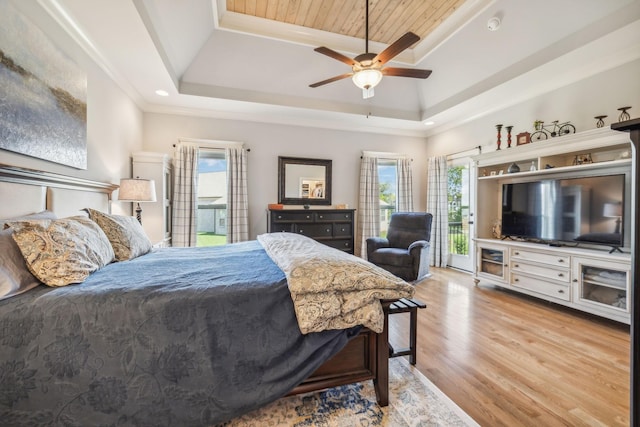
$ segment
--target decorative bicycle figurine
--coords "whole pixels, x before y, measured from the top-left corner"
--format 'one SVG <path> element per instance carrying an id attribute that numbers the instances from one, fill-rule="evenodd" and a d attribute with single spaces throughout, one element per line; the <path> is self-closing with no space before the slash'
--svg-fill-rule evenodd
<path id="1" fill-rule="evenodd" d="M 536 120 L 534 123 L 534 127 L 536 131 L 531 136 L 531 141 L 535 141 L 546 140 L 550 135 L 551 137 L 562 136 L 571 133 L 575 133 L 576 131 L 575 127 L 569 122 L 565 122 L 560 124 L 558 120 L 553 121 L 552 125 L 545 126 L 543 121 Z"/>

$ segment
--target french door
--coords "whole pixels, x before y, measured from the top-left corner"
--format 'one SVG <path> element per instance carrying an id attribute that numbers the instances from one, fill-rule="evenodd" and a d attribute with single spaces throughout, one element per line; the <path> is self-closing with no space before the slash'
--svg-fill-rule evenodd
<path id="1" fill-rule="evenodd" d="M 450 160 L 448 166 L 448 207 L 449 211 L 448 224 L 449 256 L 448 265 L 461 270 L 473 271 L 474 247 L 473 237 L 474 233 L 474 214 L 473 209 L 475 205 L 475 166 L 469 157 Z"/>

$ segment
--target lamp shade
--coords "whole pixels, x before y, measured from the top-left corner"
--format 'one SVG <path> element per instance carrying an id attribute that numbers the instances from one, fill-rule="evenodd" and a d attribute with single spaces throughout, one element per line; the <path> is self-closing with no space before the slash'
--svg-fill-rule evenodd
<path id="1" fill-rule="evenodd" d="M 381 71 L 377 69 L 364 69 L 356 72 L 352 77 L 354 84 L 358 87 L 362 89 L 367 89 L 375 87 L 381 80 L 383 75 Z"/>
<path id="2" fill-rule="evenodd" d="M 621 217 L 622 215 L 622 204 L 620 203 L 605 203 L 604 205 L 603 212 L 603 216 L 606 217 Z"/>
<path id="3" fill-rule="evenodd" d="M 121 179 L 118 196 L 118 200 L 122 201 L 143 202 L 155 202 L 156 200 L 155 184 L 154 180 L 142 179 L 137 178 L 135 179 Z"/>

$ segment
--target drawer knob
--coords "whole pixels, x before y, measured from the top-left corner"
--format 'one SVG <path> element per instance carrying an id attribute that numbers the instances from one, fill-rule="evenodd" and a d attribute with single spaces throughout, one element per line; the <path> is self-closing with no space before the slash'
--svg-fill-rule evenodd
<path id="1" fill-rule="evenodd" d="M 319 215 L 319 218 L 322 219 L 324 218 L 323 215 Z"/>
<path id="2" fill-rule="evenodd" d="M 346 243 L 345 241 L 344 245 L 345 247 L 349 247 L 349 243 Z"/>
<path id="3" fill-rule="evenodd" d="M 520 253 L 516 251 L 516 252 L 513 253 L 516 255 L 520 255 Z"/>
<path id="4" fill-rule="evenodd" d="M 310 216 L 308 215 L 305 217 L 308 219 L 310 219 Z"/>
<path id="5" fill-rule="evenodd" d="M 305 231 L 301 229 L 300 228 L 299 233 L 303 233 Z"/>
<path id="6" fill-rule="evenodd" d="M 327 227 L 326 232 L 329 233 L 330 231 L 329 227 L 328 229 Z"/>
<path id="7" fill-rule="evenodd" d="M 519 279 L 517 278 L 513 280 L 515 281 L 513 282 L 519 282 Z"/>
<path id="8" fill-rule="evenodd" d="M 519 268 L 519 264 L 515 264 L 514 267 Z"/>
<path id="9" fill-rule="evenodd" d="M 573 282 L 577 283 L 578 281 L 578 279 L 573 279 Z"/>
<path id="10" fill-rule="evenodd" d="M 562 259 L 558 259 L 559 264 L 560 263 L 563 263 L 565 261 Z"/>
<path id="11" fill-rule="evenodd" d="M 565 293 L 564 292 L 564 290 L 559 290 L 558 292 L 561 294 Z"/>
<path id="12" fill-rule="evenodd" d="M 564 277 L 564 274 L 563 273 L 559 273 L 558 276 L 560 277 Z"/>
<path id="13" fill-rule="evenodd" d="M 277 218 L 279 219 L 282 219 L 282 216 L 280 215 L 279 214 Z"/>
<path id="14" fill-rule="evenodd" d="M 344 232 L 345 230 L 345 228 L 341 228 L 341 231 Z"/>

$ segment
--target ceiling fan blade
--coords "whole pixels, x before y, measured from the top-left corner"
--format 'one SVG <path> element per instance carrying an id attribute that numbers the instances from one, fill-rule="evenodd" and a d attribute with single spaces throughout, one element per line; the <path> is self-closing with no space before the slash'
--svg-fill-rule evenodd
<path id="1" fill-rule="evenodd" d="M 333 50 L 323 46 L 313 49 L 315 51 L 347 64 L 353 66 L 357 64 L 353 59 L 339 53 Z"/>
<path id="2" fill-rule="evenodd" d="M 373 62 L 379 61 L 381 65 L 389 61 L 404 50 L 408 48 L 415 43 L 420 40 L 419 36 L 411 32 L 407 32 L 375 57 L 374 56 Z"/>
<path id="3" fill-rule="evenodd" d="M 425 79 L 430 76 L 432 72 L 431 70 L 419 69 L 400 68 L 392 67 L 388 67 L 381 70 L 382 74 L 388 76 L 393 76 L 408 77 Z"/>
<path id="4" fill-rule="evenodd" d="M 347 73 L 345 74 L 339 75 L 322 81 L 311 84 L 309 86 L 313 88 L 337 81 L 343 79 L 350 77 L 354 74 L 352 73 Z"/>

